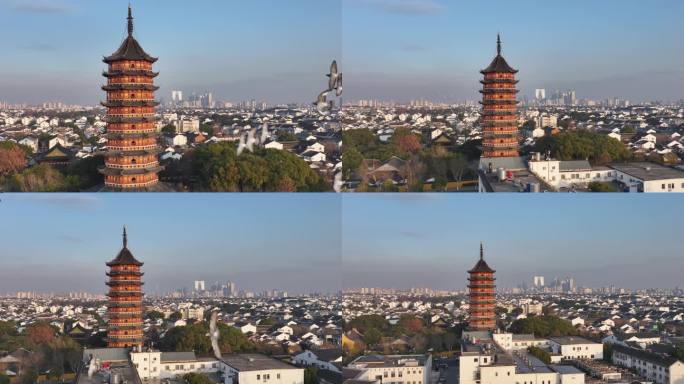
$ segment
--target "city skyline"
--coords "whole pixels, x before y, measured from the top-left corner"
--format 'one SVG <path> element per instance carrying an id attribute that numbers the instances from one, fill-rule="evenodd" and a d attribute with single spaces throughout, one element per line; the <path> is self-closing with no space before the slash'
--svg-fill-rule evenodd
<path id="1" fill-rule="evenodd" d="M 190 5 L 180 0 L 169 0 L 163 8 L 151 0 L 137 0 L 132 2 L 135 25 L 135 36 L 150 54 L 161 59 L 154 68 L 160 72 L 158 81 L 165 99 L 175 89 L 212 89 L 218 100 L 264 100 L 275 103 L 312 102 L 325 82 L 325 74 L 331 60 L 341 56 L 341 0 L 322 2 L 303 0 L 293 4 L 270 0 L 255 2 L 227 2 L 207 1 Z M 7 45 L 0 81 L 0 100 L 10 103 L 38 104 L 50 100 L 59 100 L 68 104 L 97 105 L 103 98 L 101 72 L 106 68 L 101 62 L 102 57 L 111 54 L 126 36 L 126 9 L 129 1 L 94 2 L 82 0 L 29 0 L 25 1 L 1 0 L 0 5 L 0 33 L 13 36 L 12 43 Z M 306 28 L 292 28 L 293 25 L 306 25 Z"/>
<path id="2" fill-rule="evenodd" d="M 0 292 L 34 291 L 41 292 L 78 292 L 105 293 L 106 263 L 113 259 L 122 248 L 121 230 L 123 225 L 127 225 L 129 249 L 143 264 L 145 292 L 166 293 L 189 285 L 193 280 L 220 281 L 235 281 L 241 289 L 260 292 L 266 289 L 281 289 L 291 294 L 330 293 L 341 291 L 341 282 L 330 276 L 329 270 L 339 268 L 340 258 L 339 198 L 332 194 L 308 195 L 223 195 L 205 194 L 199 199 L 187 199 L 185 195 L 163 194 L 127 195 L 5 195 L 0 203 L 0 214 L 13 220 L 3 220 L 0 227 L 5 246 L 3 267 L 0 271 Z"/>
<path id="3" fill-rule="evenodd" d="M 347 78 L 347 100 L 368 99 L 392 100 L 403 102 L 422 97 L 441 102 L 478 99 L 479 71 L 487 66 L 496 53 L 496 34 L 501 32 L 504 55 L 512 66 L 519 70 L 521 94 L 531 96 L 536 88 L 557 89 L 576 89 L 581 97 L 601 100 L 613 97 L 627 98 L 637 102 L 657 100 L 681 100 L 684 75 L 678 64 L 684 61 L 684 49 L 680 48 L 676 16 L 684 9 L 684 5 L 675 1 L 659 1 L 657 5 L 635 1 L 591 2 L 587 0 L 572 3 L 531 1 L 516 3 L 499 0 L 492 2 L 452 2 L 441 0 L 347 0 L 344 7 L 344 31 L 343 46 Z"/>
<path id="4" fill-rule="evenodd" d="M 554 277 L 574 277 L 579 285 L 596 288 L 613 285 L 626 289 L 673 288 L 681 283 L 679 272 L 684 266 L 677 242 L 659 228 L 674 228 L 677 213 L 665 217 L 656 217 L 652 212 L 678 210 L 675 197 L 636 198 L 629 196 L 613 196 L 609 199 L 597 199 L 592 195 L 575 195 L 564 197 L 537 196 L 533 204 L 521 194 L 494 196 L 464 195 L 455 200 L 441 195 L 375 196 L 343 195 L 343 289 L 366 287 L 405 289 L 416 287 L 455 291 L 465 289 L 467 272 L 477 262 L 479 241 L 484 242 L 484 257 L 488 264 L 497 271 L 497 286 L 502 290 L 515 287 L 523 281 L 530 282 L 534 275 L 545 275 L 549 281 Z M 574 204 L 567 205 L 567 198 L 572 198 Z"/>

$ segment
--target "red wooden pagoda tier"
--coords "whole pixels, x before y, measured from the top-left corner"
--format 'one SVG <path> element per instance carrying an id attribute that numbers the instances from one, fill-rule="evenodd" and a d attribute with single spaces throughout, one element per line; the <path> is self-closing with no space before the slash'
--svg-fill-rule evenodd
<path id="1" fill-rule="evenodd" d="M 514 76 L 518 71 L 510 67 L 501 54 L 501 42 L 498 36 L 497 43 L 497 55 L 488 68 L 481 71 L 484 76 L 483 89 L 479 92 L 483 93 L 482 128 L 482 157 L 486 158 L 503 157 L 519 157 L 519 140 L 517 112 L 517 81 Z"/>
<path id="2" fill-rule="evenodd" d="M 123 247 L 115 259 L 106 264 L 109 268 L 107 285 L 109 286 L 108 316 L 107 335 L 107 343 L 109 348 L 123 348 L 142 347 L 144 342 L 143 325 L 142 287 L 143 283 L 141 279 L 143 275 L 141 268 L 143 264 L 137 260 L 127 248 L 127 236 L 126 231 L 124 227 L 123 236 Z"/>
<path id="3" fill-rule="evenodd" d="M 496 293 L 495 279 L 494 276 L 495 271 L 491 269 L 484 260 L 482 243 L 480 249 L 480 259 L 474 268 L 468 271 L 469 275 L 469 329 L 473 331 L 487 331 L 494 330 L 496 326 L 495 307 L 496 301 L 495 297 Z"/>
<path id="4" fill-rule="evenodd" d="M 154 85 L 154 79 L 159 74 L 153 71 L 152 66 L 157 60 L 146 53 L 133 36 L 133 24 L 132 11 L 129 5 L 128 16 L 128 35 L 117 51 L 103 60 L 109 67 L 102 75 L 107 78 L 107 84 L 101 88 L 107 93 L 107 101 L 100 103 L 107 108 L 107 130 L 108 146 L 105 158 L 105 165 L 100 171 L 105 177 L 105 187 L 114 190 L 144 190 L 154 187 L 158 182 L 158 174 L 163 168 L 159 165 L 158 158 L 159 151 L 157 140 L 155 108 L 160 104 L 155 100 L 154 93 L 159 88 Z"/>

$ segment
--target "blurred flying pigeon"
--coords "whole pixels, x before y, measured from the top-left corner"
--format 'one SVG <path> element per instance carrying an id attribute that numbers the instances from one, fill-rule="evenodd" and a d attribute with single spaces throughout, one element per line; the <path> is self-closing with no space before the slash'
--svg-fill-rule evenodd
<path id="1" fill-rule="evenodd" d="M 208 336 L 210 337 L 213 350 L 214 354 L 217 359 L 222 359 L 221 348 L 220 350 L 219 344 L 220 332 L 217 325 L 218 315 L 218 311 L 213 311 L 211 315 L 209 327 L 209 332 Z"/>

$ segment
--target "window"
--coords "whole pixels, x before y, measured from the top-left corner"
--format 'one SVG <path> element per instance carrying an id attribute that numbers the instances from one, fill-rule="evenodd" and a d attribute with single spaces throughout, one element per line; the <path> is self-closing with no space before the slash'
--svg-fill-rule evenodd
<path id="1" fill-rule="evenodd" d="M 257 380 L 260 380 L 261 376 L 260 374 L 257 374 Z"/>

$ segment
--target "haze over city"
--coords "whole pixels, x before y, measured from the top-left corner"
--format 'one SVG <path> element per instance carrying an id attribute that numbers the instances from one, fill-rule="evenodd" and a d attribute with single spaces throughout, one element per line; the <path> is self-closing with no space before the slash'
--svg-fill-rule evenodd
<path id="1" fill-rule="evenodd" d="M 440 195 L 382 196 L 343 195 L 343 285 L 345 289 L 372 287 L 401 289 L 428 288 L 447 290 L 464 290 L 467 283 L 467 271 L 478 261 L 480 240 L 484 242 L 484 258 L 497 273 L 497 285 L 501 289 L 514 287 L 523 282 L 531 285 L 533 276 L 540 275 L 547 279 L 573 277 L 580 286 L 597 288 L 612 285 L 626 289 L 671 288 L 682 284 L 681 271 L 684 267 L 679 245 L 668 228 L 675 228 L 680 212 L 676 197 L 658 196 L 651 198 L 613 195 L 610 199 L 598 199 L 585 194 L 557 198 L 539 194 L 533 201 L 521 195 L 499 195 L 494 198 L 481 195 L 463 195 L 456 199 Z M 652 213 L 668 211 L 669 215 L 656 215 Z"/>
<path id="2" fill-rule="evenodd" d="M 188 93 L 210 91 L 219 99 L 236 101 L 254 99 L 277 103 L 313 101 L 325 80 L 323 76 L 331 60 L 341 56 L 341 0 L 284 2 L 273 0 L 254 2 L 222 1 L 202 1 L 189 3 L 181 0 L 165 0 L 163 8 L 154 0 L 134 0 L 133 5 L 137 38 L 150 54 L 160 58 L 156 68 L 159 72 L 160 95 L 169 100 L 172 90 L 181 89 Z M 0 67 L 0 100 L 12 103 L 39 103 L 56 100 L 72 104 L 96 105 L 105 96 L 99 87 L 102 82 L 101 71 L 106 68 L 101 59 L 115 50 L 126 35 L 126 0 L 99 2 L 80 0 L 0 0 L 0 34 L 13 37 L 5 46 L 4 59 Z"/>
<path id="3" fill-rule="evenodd" d="M 195 199 L 189 199 L 184 195 L 144 195 L 5 195 L 0 203 L 0 217 L 13 219 L 0 221 L 0 230 L 3 240 L 3 266 L 0 270 L 0 295 L 20 291 L 51 293 L 79 292 L 102 293 L 106 291 L 106 263 L 115 258 L 122 246 L 122 226 L 126 224 L 128 229 L 128 247 L 136 258 L 143 262 L 145 293 L 164 293 L 184 287 L 191 288 L 194 280 L 205 280 L 208 285 L 218 282 L 234 281 L 241 289 L 257 292 L 272 289 L 286 290 L 291 294 L 339 292 L 341 285 L 338 272 L 341 260 L 340 198 L 334 195 L 219 195 L 207 194 Z"/>
<path id="4" fill-rule="evenodd" d="M 487 66 L 496 53 L 496 33 L 502 33 L 503 53 L 511 65 L 519 71 L 521 95 L 533 97 L 535 88 L 558 89 L 576 89 L 579 97 L 603 100 L 610 97 L 626 98 L 636 102 L 655 100 L 679 100 L 683 97 L 684 75 L 680 64 L 684 59 L 678 16 L 684 9 L 684 4 L 674 0 L 647 2 L 632 0 L 553 2 L 537 0 L 518 2 L 499 0 L 484 2 L 456 2 L 444 0 L 345 0 L 343 11 L 343 46 L 347 78 L 347 100 L 368 99 L 392 100 L 402 102 L 418 98 L 449 102 L 479 99 L 479 71 Z"/>

